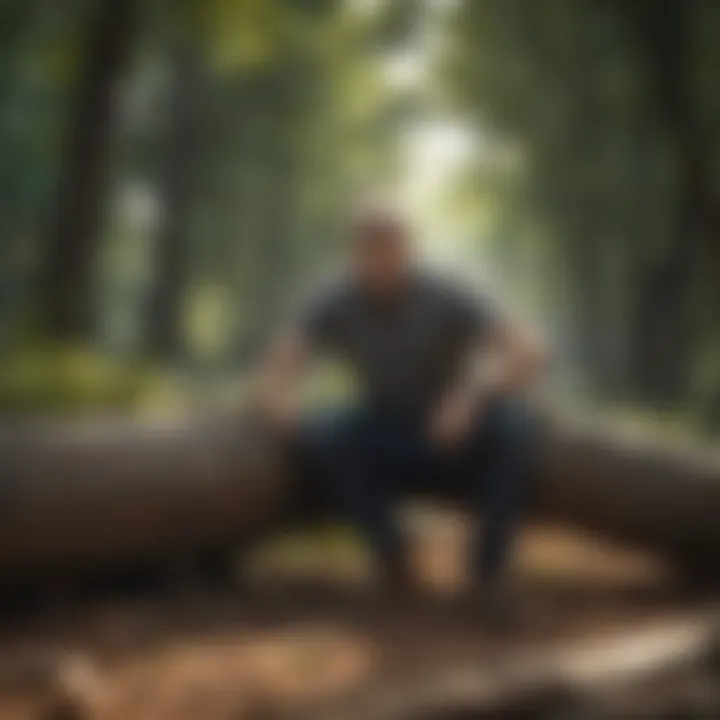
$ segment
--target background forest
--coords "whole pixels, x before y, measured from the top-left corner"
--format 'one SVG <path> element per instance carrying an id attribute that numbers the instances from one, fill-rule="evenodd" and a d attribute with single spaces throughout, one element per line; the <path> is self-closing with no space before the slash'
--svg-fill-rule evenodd
<path id="1" fill-rule="evenodd" d="M 343 219 L 349 203 L 369 188 L 392 187 L 417 222 L 427 253 L 478 278 L 546 330 L 557 350 L 552 392 L 575 402 L 658 413 L 712 436 L 720 429 L 720 97 L 720 3 L 710 0 L 231 0 L 5 0 L 0 11 L 0 405 L 2 414 L 171 408 L 226 395 L 303 288 L 330 265 L 343 244 Z"/>

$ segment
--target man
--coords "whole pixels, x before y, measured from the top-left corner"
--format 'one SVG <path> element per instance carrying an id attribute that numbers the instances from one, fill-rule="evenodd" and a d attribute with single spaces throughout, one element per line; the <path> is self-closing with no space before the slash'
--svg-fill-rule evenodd
<path id="1" fill-rule="evenodd" d="M 393 515 L 399 495 L 420 476 L 431 470 L 435 483 L 458 472 L 466 479 L 472 500 L 482 506 L 485 521 L 470 554 L 471 576 L 480 588 L 495 586 L 503 577 L 522 498 L 522 478 L 529 452 L 529 425 L 516 396 L 537 376 L 546 356 L 539 344 L 485 301 L 417 267 L 409 228 L 397 213 L 377 208 L 363 211 L 353 222 L 349 272 L 310 306 L 298 324 L 272 350 L 263 369 L 260 395 L 264 409 L 275 424 L 290 431 L 298 426 L 296 384 L 307 358 L 315 352 L 335 355 L 350 365 L 359 379 L 362 393 L 359 407 L 348 408 L 330 422 L 305 424 L 302 428 L 327 471 L 339 501 L 370 542 L 384 580 L 404 586 L 408 580 L 402 540 Z"/>

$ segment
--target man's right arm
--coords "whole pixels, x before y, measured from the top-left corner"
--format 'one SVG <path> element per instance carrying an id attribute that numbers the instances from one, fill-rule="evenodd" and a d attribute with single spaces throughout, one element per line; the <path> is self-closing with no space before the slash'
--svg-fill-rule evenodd
<path id="1" fill-rule="evenodd" d="M 292 429 L 299 421 L 299 383 L 305 366 L 310 355 L 309 343 L 301 329 L 293 328 L 282 333 L 271 346 L 259 368 L 254 389 L 254 406 L 276 429 L 283 431 Z"/>
<path id="2" fill-rule="evenodd" d="M 290 429 L 299 421 L 299 384 L 308 361 L 315 352 L 326 352 L 336 345 L 341 324 L 338 313 L 340 297 L 335 285 L 321 291 L 306 305 L 294 324 L 280 334 L 270 347 L 260 368 L 255 387 L 256 408 L 274 425 L 282 430 Z"/>

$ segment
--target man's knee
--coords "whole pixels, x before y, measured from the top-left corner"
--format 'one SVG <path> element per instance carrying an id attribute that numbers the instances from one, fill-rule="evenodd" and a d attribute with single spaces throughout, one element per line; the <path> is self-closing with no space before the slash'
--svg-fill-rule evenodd
<path id="1" fill-rule="evenodd" d="M 303 424 L 301 431 L 301 441 L 309 454 L 321 462 L 333 464 L 351 458 L 361 450 L 364 432 L 361 414 L 354 410 L 335 410 L 320 413 L 309 417 Z"/>
<path id="2" fill-rule="evenodd" d="M 500 398 L 490 405 L 480 427 L 480 431 L 491 444 L 515 448 L 519 451 L 529 451 L 536 428 L 536 421 L 530 409 L 524 401 L 514 398 Z"/>

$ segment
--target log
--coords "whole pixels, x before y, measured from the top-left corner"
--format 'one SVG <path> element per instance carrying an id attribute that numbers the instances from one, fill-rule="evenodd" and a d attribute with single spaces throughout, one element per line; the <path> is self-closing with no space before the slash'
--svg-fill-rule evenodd
<path id="1" fill-rule="evenodd" d="M 189 421 L 164 427 L 148 427 L 126 421 L 18 426 L 0 428 L 0 580 L 15 572 L 159 560 L 191 552 L 232 546 L 263 530 L 333 510 L 315 473 L 298 471 L 301 458 L 276 442 L 251 418 L 222 418 Z M 720 552 L 720 461 L 716 455 L 641 440 L 604 428 L 575 422 L 546 420 L 539 435 L 528 508 L 535 515 L 576 525 L 713 567 L 707 560 Z M 456 495 L 457 490 L 439 482 L 433 489 L 435 495 Z"/>
<path id="2" fill-rule="evenodd" d="M 714 565 L 720 545 L 720 454 L 715 450 L 664 441 L 624 429 L 576 420 L 546 420 L 538 446 L 532 476 L 533 489 L 532 510 L 540 516 L 580 526 L 618 539 L 673 555 L 700 568 Z"/>
<path id="3" fill-rule="evenodd" d="M 13 572 L 51 570 L 60 567 L 87 567 L 161 560 L 187 552 L 219 548 L 236 543 L 277 516 L 283 505 L 288 477 L 280 463 L 280 454 L 267 448 L 267 440 L 252 427 L 226 418 L 150 427 L 123 421 L 105 421 L 6 428 L 0 433 L 0 579 Z"/>

